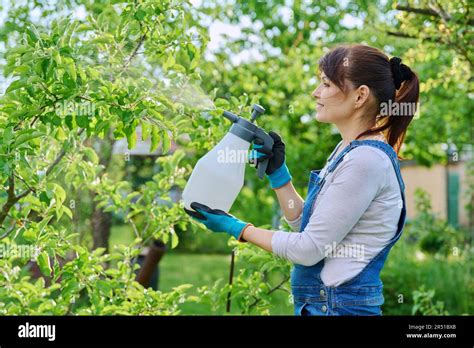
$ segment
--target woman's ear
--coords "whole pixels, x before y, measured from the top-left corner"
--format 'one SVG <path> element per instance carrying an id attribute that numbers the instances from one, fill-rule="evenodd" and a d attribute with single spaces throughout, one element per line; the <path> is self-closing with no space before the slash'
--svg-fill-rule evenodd
<path id="1" fill-rule="evenodd" d="M 367 101 L 370 95 L 370 90 L 368 86 L 366 85 L 361 85 L 356 89 L 355 98 L 355 108 L 358 109 L 362 107 Z"/>

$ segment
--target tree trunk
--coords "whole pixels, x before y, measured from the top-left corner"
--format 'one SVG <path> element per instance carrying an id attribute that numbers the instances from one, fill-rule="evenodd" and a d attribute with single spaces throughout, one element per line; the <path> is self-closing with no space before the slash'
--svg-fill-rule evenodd
<path id="1" fill-rule="evenodd" d="M 97 207 L 98 202 L 94 202 L 95 193 L 92 192 L 93 205 L 93 209 L 91 217 L 91 223 L 93 238 L 93 250 L 102 247 L 106 249 L 106 253 L 109 250 L 108 245 L 109 239 L 111 232 L 111 223 L 112 217 L 111 213 L 105 213 L 102 209 Z M 99 164 L 103 165 L 104 169 L 101 176 L 107 172 L 112 157 L 113 141 L 110 130 L 104 140 L 95 137 L 92 144 L 99 157 Z"/>
<path id="2" fill-rule="evenodd" d="M 93 210 L 91 218 L 91 222 L 93 237 L 93 249 L 96 249 L 102 247 L 106 249 L 106 252 L 108 252 L 108 243 L 110 235 L 111 225 L 111 214 L 103 212 L 102 208 L 96 208 L 97 202 L 93 202 Z"/>

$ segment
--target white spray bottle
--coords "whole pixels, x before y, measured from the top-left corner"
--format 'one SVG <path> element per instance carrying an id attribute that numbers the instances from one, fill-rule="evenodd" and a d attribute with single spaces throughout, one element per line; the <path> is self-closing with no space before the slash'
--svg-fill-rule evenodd
<path id="1" fill-rule="evenodd" d="M 197 162 L 183 192 L 183 197 L 185 208 L 191 210 L 190 203 L 196 202 L 206 205 L 213 209 L 219 209 L 228 212 L 244 184 L 245 166 L 248 161 L 248 153 L 251 142 L 261 145 L 264 150 L 271 151 L 273 144 L 273 138 L 253 123 L 257 117 L 266 110 L 255 103 L 250 121 L 225 110 L 222 115 L 234 123 L 229 131 L 219 143 Z M 268 163 L 268 159 L 256 164 L 259 178 L 263 179 Z"/>

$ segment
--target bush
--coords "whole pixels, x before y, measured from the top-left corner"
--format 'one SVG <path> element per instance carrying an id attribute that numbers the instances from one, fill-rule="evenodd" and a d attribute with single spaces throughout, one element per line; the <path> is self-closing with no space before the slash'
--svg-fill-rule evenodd
<path id="1" fill-rule="evenodd" d="M 411 236 L 419 240 L 421 250 L 434 254 L 439 253 L 447 255 L 463 247 L 466 242 L 467 234 L 462 228 L 456 229 L 452 226 L 448 224 L 446 220 L 438 218 L 432 211 L 430 200 L 430 195 L 425 191 L 418 187 L 415 191 L 415 203 L 417 215 L 413 222 L 412 231 Z"/>
<path id="2" fill-rule="evenodd" d="M 408 237 L 413 231 L 413 226 L 407 226 L 401 239 L 393 248 L 382 271 L 381 276 L 384 286 L 385 303 L 383 309 L 385 315 L 411 315 L 415 304 L 414 295 L 418 300 L 422 299 L 416 291 L 420 291 L 422 285 L 425 289 L 436 290 L 436 300 L 444 302 L 445 308 L 448 313 L 457 315 L 474 313 L 474 304 L 470 299 L 474 298 L 474 281 L 472 277 L 472 250 L 464 249 L 456 256 L 452 255 L 432 254 L 422 251 L 419 244 L 411 242 Z"/>
<path id="3" fill-rule="evenodd" d="M 449 313 L 444 310 L 444 302 L 440 301 L 434 302 L 435 291 L 434 289 L 426 290 L 424 284 L 418 290 L 413 291 L 413 298 L 414 304 L 412 310 L 412 314 L 415 315 L 419 314 L 424 315 L 448 315 Z"/>

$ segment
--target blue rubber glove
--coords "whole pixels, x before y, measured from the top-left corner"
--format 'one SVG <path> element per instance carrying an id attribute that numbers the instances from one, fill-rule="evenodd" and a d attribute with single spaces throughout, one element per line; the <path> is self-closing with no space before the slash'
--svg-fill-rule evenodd
<path id="1" fill-rule="evenodd" d="M 242 241 L 241 236 L 244 228 L 253 224 L 246 223 L 227 213 L 219 209 L 212 209 L 205 205 L 193 201 L 190 206 L 194 211 L 189 210 L 185 208 L 186 213 L 196 220 L 204 224 L 206 227 L 215 232 L 226 232 L 238 240 Z"/>
<path id="2" fill-rule="evenodd" d="M 289 182 L 292 178 L 285 161 L 285 145 L 280 136 L 276 132 L 270 131 L 269 134 L 274 140 L 274 144 L 272 150 L 267 152 L 263 150 L 263 145 L 253 143 L 253 148 L 249 157 L 250 162 L 255 163 L 255 161 L 259 162 L 268 158 L 269 162 L 266 171 L 267 178 L 269 179 L 272 190 L 283 186 Z"/>

